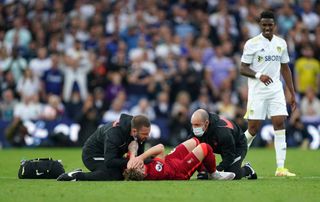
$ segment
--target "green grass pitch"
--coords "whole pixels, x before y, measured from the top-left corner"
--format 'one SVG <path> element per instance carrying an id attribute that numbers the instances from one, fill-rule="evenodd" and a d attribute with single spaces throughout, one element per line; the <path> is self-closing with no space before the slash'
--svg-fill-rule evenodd
<path id="1" fill-rule="evenodd" d="M 189 181 L 155 181 L 133 182 L 58 182 L 54 180 L 21 180 L 17 178 L 17 174 L 20 160 L 41 157 L 52 157 L 55 159 L 62 159 L 66 172 L 76 168 L 85 168 L 81 161 L 81 149 L 59 149 L 14 149 L 0 150 L 0 201 L 23 201 L 27 202 L 40 201 L 117 201 L 139 202 L 154 201 L 183 202 L 188 201 L 192 202 L 229 201 L 247 201 L 245 202 L 257 201 L 261 202 L 266 201 L 286 201 L 290 202 L 295 201 L 320 201 L 320 151 L 308 151 L 296 149 L 289 149 L 287 152 L 287 161 L 286 166 L 292 171 L 296 173 L 297 177 L 292 178 L 274 177 L 275 165 L 275 155 L 273 149 L 251 149 L 247 155 L 247 159 L 257 171 L 259 180 L 248 180 L 244 179 L 237 181 L 200 181 L 193 178 Z M 218 163 L 221 160 L 217 158 Z"/>

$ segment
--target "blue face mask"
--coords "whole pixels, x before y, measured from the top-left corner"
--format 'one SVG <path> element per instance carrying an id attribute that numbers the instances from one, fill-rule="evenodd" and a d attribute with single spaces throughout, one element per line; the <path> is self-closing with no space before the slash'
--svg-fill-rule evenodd
<path id="1" fill-rule="evenodd" d="M 195 136 L 200 137 L 204 134 L 204 131 L 202 127 L 197 127 L 199 128 L 193 128 L 193 132 Z"/>

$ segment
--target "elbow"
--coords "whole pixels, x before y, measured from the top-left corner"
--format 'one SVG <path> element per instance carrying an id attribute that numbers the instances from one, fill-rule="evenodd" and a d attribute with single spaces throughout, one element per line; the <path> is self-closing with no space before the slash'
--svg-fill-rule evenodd
<path id="1" fill-rule="evenodd" d="M 242 75 L 246 74 L 245 73 L 245 69 L 242 65 L 239 70 L 239 73 Z"/>
<path id="2" fill-rule="evenodd" d="M 250 71 L 250 64 L 244 63 L 242 62 L 240 66 L 240 67 L 239 71 L 241 75 L 246 76 L 248 76 L 248 74 Z"/>

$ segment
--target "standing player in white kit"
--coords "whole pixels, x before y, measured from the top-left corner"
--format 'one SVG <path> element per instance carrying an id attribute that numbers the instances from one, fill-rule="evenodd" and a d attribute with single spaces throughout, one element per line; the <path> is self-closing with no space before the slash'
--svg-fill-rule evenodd
<path id="1" fill-rule="evenodd" d="M 250 146 L 261 125 L 262 121 L 266 119 L 266 116 L 271 117 L 274 130 L 274 143 L 275 147 L 277 168 L 274 176 L 297 176 L 284 167 L 286 156 L 286 140 L 285 121 L 288 114 L 286 106 L 286 101 L 282 83 L 280 79 L 280 72 L 283 77 L 286 84 L 286 87 L 289 93 L 287 98 L 292 110 L 295 110 L 296 104 L 295 97 L 295 93 L 293 85 L 291 71 L 288 65 L 289 59 L 286 42 L 281 38 L 273 34 L 275 26 L 275 18 L 273 12 L 269 11 L 265 11 L 261 13 L 259 22 L 262 32 L 261 34 L 248 40 L 245 45 L 241 61 L 241 66 L 240 73 L 248 78 L 248 89 L 249 87 L 247 110 L 245 117 L 248 121 L 248 129 L 245 133 L 247 139 L 248 147 Z"/>

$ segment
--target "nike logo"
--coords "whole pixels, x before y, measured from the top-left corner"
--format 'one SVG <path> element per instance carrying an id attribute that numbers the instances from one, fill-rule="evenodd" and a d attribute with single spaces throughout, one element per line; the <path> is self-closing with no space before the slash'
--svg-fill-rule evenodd
<path id="1" fill-rule="evenodd" d="M 25 171 L 25 167 L 23 165 L 22 170 L 22 175 L 24 175 Z"/>
<path id="2" fill-rule="evenodd" d="M 36 171 L 36 175 L 39 176 L 44 174 L 44 172 L 39 173 L 37 169 Z"/>
<path id="3" fill-rule="evenodd" d="M 73 176 L 74 172 L 71 172 L 67 174 L 69 177 L 73 177 L 72 174 Z"/>
<path id="4" fill-rule="evenodd" d="M 76 177 L 74 176 L 73 175 L 77 173 L 82 172 L 81 168 L 80 171 L 78 168 L 77 170 L 67 173 L 68 176 L 72 178 Z"/>

